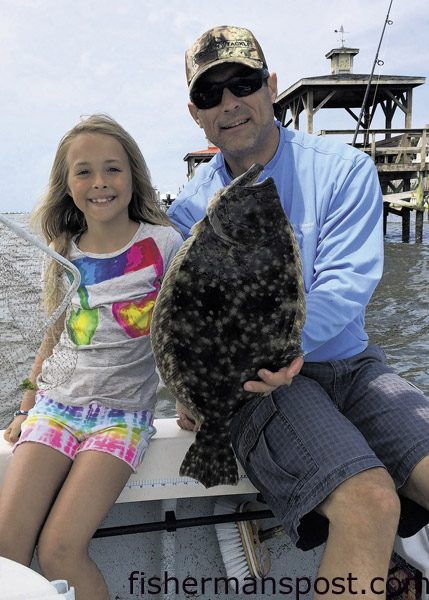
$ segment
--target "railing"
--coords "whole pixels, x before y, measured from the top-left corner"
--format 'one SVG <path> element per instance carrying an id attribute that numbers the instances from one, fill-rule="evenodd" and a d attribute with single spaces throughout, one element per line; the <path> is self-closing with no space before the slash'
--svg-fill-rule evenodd
<path id="1" fill-rule="evenodd" d="M 407 172 L 429 171 L 429 128 L 422 128 L 405 129 L 381 129 L 361 130 L 358 135 L 363 139 L 355 146 L 371 156 L 379 171 L 385 173 L 403 171 Z M 346 135 L 350 136 L 354 134 L 354 130 L 320 130 L 317 135 Z"/>
<path id="2" fill-rule="evenodd" d="M 410 211 L 415 211 L 416 242 L 421 244 L 423 237 L 423 213 L 429 205 L 429 126 L 424 128 L 382 129 L 360 130 L 357 139 L 361 142 L 356 143 L 356 147 L 371 156 L 376 166 L 383 192 L 384 210 L 384 231 L 386 232 L 388 212 L 402 217 L 402 240 L 407 243 L 410 238 Z M 351 141 L 355 130 L 320 130 L 317 135 L 333 135 L 340 136 L 347 135 Z"/>

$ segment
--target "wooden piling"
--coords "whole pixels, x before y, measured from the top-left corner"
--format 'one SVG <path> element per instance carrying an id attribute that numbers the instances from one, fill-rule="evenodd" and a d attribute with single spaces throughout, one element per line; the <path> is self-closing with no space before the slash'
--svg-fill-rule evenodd
<path id="1" fill-rule="evenodd" d="M 410 216 L 411 210 L 408 208 L 403 207 L 402 212 L 402 242 L 407 243 L 409 243 L 410 239 Z"/>
<path id="2" fill-rule="evenodd" d="M 415 239 L 416 243 L 422 243 L 423 241 L 423 226 L 424 214 L 424 210 L 416 210 L 415 236 Z"/>

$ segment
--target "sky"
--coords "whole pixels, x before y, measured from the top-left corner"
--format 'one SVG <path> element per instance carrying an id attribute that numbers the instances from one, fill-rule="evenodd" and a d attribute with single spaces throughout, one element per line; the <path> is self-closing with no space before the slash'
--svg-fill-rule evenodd
<path id="1" fill-rule="evenodd" d="M 244 26 L 252 30 L 263 48 L 270 69 L 278 74 L 279 94 L 301 78 L 330 74 L 330 65 L 324 54 L 342 45 L 337 30 L 343 25 L 346 45 L 360 50 L 354 61 L 354 73 L 370 73 L 391 0 L 217 0 L 208 2 L 192 0 L 0 0 L 0 144 L 2 181 L 0 199 L 0 212 L 29 212 L 45 192 L 54 155 L 60 138 L 85 115 L 102 112 L 110 115 L 122 124 L 138 142 L 151 172 L 153 183 L 160 192 L 175 195 L 186 182 L 187 166 L 183 159 L 187 153 L 207 147 L 207 139 L 188 114 L 183 52 L 200 35 L 211 27 L 224 24 Z M 413 127 L 421 127 L 429 122 L 429 0 L 393 0 L 390 18 L 393 22 L 386 29 L 379 57 L 385 64 L 376 68 L 375 75 L 427 76 L 427 83 L 413 91 Z M 351 118 L 332 110 L 320 110 L 315 117 L 314 129 L 356 127 Z M 403 116 L 397 116 L 393 126 L 403 127 Z"/>

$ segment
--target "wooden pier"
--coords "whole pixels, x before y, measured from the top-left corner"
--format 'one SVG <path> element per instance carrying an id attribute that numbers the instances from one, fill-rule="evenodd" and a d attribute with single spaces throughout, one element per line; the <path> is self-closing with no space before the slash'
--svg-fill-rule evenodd
<path id="1" fill-rule="evenodd" d="M 423 237 L 424 212 L 429 196 L 428 165 L 429 124 L 419 129 L 412 128 L 412 101 L 414 89 L 426 83 L 424 77 L 388 75 L 377 75 L 371 79 L 368 74 L 353 74 L 353 61 L 360 49 L 343 47 L 332 49 L 325 57 L 331 61 L 331 74 L 301 79 L 280 94 L 277 100 L 277 107 L 281 115 L 280 119 L 283 125 L 299 129 L 301 112 L 305 116 L 307 133 L 314 133 L 314 117 L 319 110 L 343 108 L 353 120 L 360 123 L 360 130 L 354 145 L 372 157 L 377 169 L 384 199 L 384 227 L 386 232 L 388 214 L 395 214 L 402 218 L 402 241 L 410 242 L 410 231 L 411 213 L 415 211 L 416 234 L 415 241 L 421 244 Z M 346 142 L 352 141 L 356 129 L 341 130 L 320 130 L 317 135 L 347 136 Z M 383 113 L 385 127 L 381 129 L 370 128 L 378 107 Z M 404 116 L 404 128 L 393 128 L 393 120 L 397 113 Z M 363 110 L 358 117 L 358 109 Z"/>
<path id="2" fill-rule="evenodd" d="M 357 148 L 370 155 L 376 165 L 383 194 L 384 208 L 384 232 L 386 234 L 388 215 L 393 214 L 399 216 L 402 220 L 402 242 L 409 242 L 411 229 L 411 214 L 415 211 L 415 243 L 421 243 L 423 239 L 423 227 L 425 210 L 429 210 L 429 128 L 414 129 L 410 128 L 401 129 L 380 129 L 362 130 L 359 135 L 362 140 L 356 144 Z M 355 132 L 350 130 L 321 130 L 318 135 L 345 135 L 349 136 Z"/>

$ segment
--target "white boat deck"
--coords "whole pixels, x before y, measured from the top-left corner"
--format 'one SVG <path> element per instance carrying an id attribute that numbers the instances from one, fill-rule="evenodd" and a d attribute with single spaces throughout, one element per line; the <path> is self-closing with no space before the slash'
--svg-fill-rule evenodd
<path id="1" fill-rule="evenodd" d="M 236 594 L 229 589 L 225 591 L 225 571 L 213 525 L 179 529 L 174 532 L 160 531 L 95 539 L 91 542 L 91 554 L 101 569 L 108 585 L 112 598 L 119 600 L 142 597 L 148 593 L 151 598 L 166 600 L 188 597 L 184 586 L 191 580 L 197 581 L 192 590 L 202 599 L 216 598 L 222 600 L 250 598 L 248 593 Z M 212 515 L 215 498 L 228 495 L 236 503 L 255 498 L 256 490 L 239 466 L 240 480 L 237 486 L 218 486 L 207 489 L 196 480 L 178 476 L 180 463 L 194 438 L 194 434 L 180 430 L 173 419 L 160 419 L 155 421 L 156 431 L 140 468 L 130 479 L 101 527 L 107 527 L 164 521 L 166 511 L 174 511 L 178 519 Z M 305 553 L 293 547 L 288 537 L 285 535 L 268 540 L 272 566 L 269 576 L 272 580 L 267 587 L 252 597 L 285 598 L 281 584 L 282 578 L 290 577 L 294 583 L 301 578 L 315 578 L 323 546 Z M 429 546 L 428 527 L 412 538 L 396 541 L 395 550 L 421 571 L 429 580 Z M 4 441 L 0 430 L 0 485 L 12 454 L 10 445 Z M 274 519 L 261 521 L 262 529 L 276 525 Z M 300 600 L 310 600 L 312 594 L 301 589 Z M 137 580 L 131 584 L 130 578 L 133 571 Z M 37 570 L 37 562 L 33 560 L 32 567 Z M 422 599 L 429 599 L 429 595 L 422 595 Z M 153 593 L 159 587 L 159 593 Z"/>

